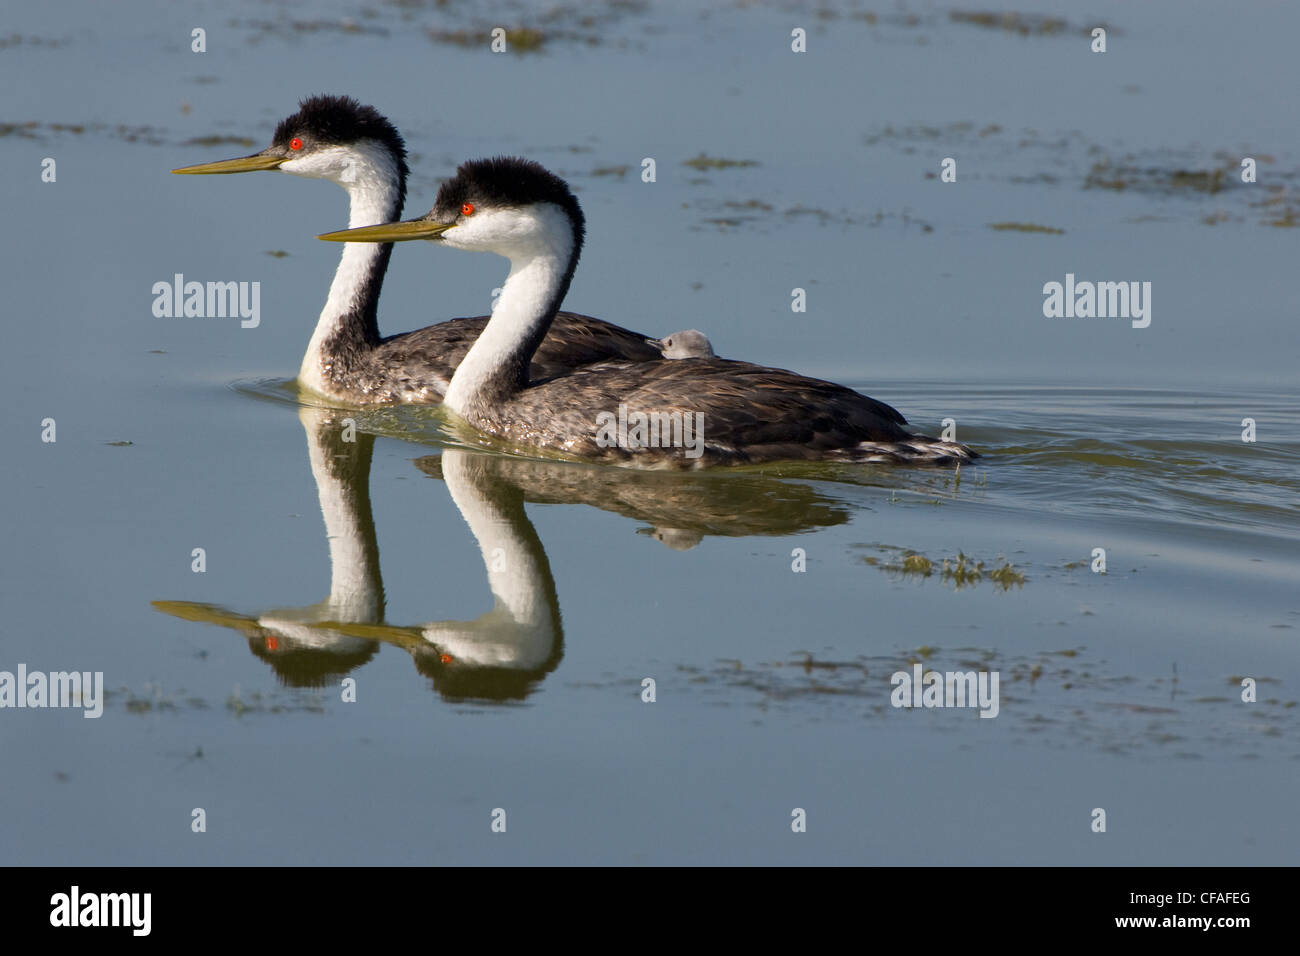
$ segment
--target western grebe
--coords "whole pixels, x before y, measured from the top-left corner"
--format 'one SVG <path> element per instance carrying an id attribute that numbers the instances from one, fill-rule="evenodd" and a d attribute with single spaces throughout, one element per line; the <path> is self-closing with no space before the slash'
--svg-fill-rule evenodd
<path id="1" fill-rule="evenodd" d="M 466 250 L 494 252 L 509 259 L 512 267 L 487 327 L 456 370 L 443 404 L 482 433 L 523 448 L 645 467 L 693 467 L 793 459 L 956 462 L 976 457 L 967 447 L 907 432 L 904 417 L 891 407 L 845 387 L 782 370 L 716 358 L 638 363 L 610 361 L 577 368 L 552 379 L 529 384 L 527 369 L 571 283 L 584 239 L 585 220 L 578 202 L 564 182 L 534 162 L 510 157 L 466 162 L 440 190 L 434 207 L 424 218 L 326 234 L 319 238 L 337 241 L 391 242 L 423 238 Z M 652 423 L 650 430 L 628 431 L 629 411 Z M 611 441 L 608 423 L 616 413 L 620 422 L 617 441 Z M 687 426 L 694 425 L 699 440 L 692 446 Z M 676 447 L 666 441 L 671 424 Z"/>
<path id="2" fill-rule="evenodd" d="M 650 339 L 646 341 L 661 352 L 664 358 L 669 359 L 703 358 L 714 357 L 715 353 L 708 338 L 703 332 L 692 329 L 673 333 L 661 339 Z"/>
<path id="3" fill-rule="evenodd" d="M 486 325 L 489 317 L 460 318 L 385 338 L 379 335 L 377 305 L 392 245 L 345 248 L 299 372 L 299 383 L 330 398 L 356 404 L 437 402 L 445 392 L 454 371 Z M 174 169 L 177 174 L 227 174 L 272 169 L 300 176 L 331 180 L 346 189 L 350 198 L 349 225 L 359 226 L 399 219 L 404 203 L 408 171 L 404 141 L 394 126 L 375 109 L 345 96 L 317 96 L 302 100 L 299 111 L 279 123 L 270 146 L 251 156 Z M 658 360 L 661 354 L 647 343 L 645 336 L 589 316 L 560 312 L 551 333 L 532 359 L 531 377 L 548 378 L 582 364 L 614 358 L 636 361 Z"/>

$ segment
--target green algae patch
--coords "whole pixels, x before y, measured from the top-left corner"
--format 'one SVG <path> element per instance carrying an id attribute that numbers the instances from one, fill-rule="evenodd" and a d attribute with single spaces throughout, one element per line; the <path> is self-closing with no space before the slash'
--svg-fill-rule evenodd
<path id="1" fill-rule="evenodd" d="M 490 30 L 450 30 L 430 29 L 427 34 L 434 42 L 469 48 L 490 45 L 494 39 Z M 547 40 L 547 34 L 541 30 L 530 27 L 505 28 L 505 52 L 515 52 L 528 53 L 541 51 Z"/>
<path id="2" fill-rule="evenodd" d="M 900 567 L 903 573 L 919 575 L 927 577 L 933 573 L 933 563 L 923 555 L 913 553 L 905 556 L 902 561 Z"/>
<path id="3" fill-rule="evenodd" d="M 222 135 L 215 134 L 191 138 L 181 143 L 182 146 L 196 146 L 211 147 L 223 145 L 232 145 L 244 148 L 250 148 L 255 145 L 255 141 L 250 138 L 232 135 Z"/>
<path id="4" fill-rule="evenodd" d="M 990 582 L 996 589 L 1004 591 L 1024 586 L 1026 575 L 1000 556 L 995 562 L 976 561 L 959 551 L 955 558 L 946 558 L 936 561 L 918 552 L 889 545 L 870 545 L 876 550 L 897 555 L 893 561 L 884 562 L 873 556 L 865 556 L 861 559 L 868 565 L 893 574 L 924 579 L 937 575 L 956 589 L 974 586 L 984 581 Z"/>
<path id="5" fill-rule="evenodd" d="M 1036 233 L 1056 235 L 1063 235 L 1066 231 L 1059 228 L 1029 223 L 1009 222 L 989 223 L 989 228 L 999 231 L 1011 231 L 1029 233 Z"/>
<path id="6" fill-rule="evenodd" d="M 952 22 L 1015 33 L 1022 36 L 1044 36 L 1064 33 L 1068 28 L 1067 21 L 1057 17 L 1030 15 L 1013 12 L 1000 13 L 989 11 L 964 11 L 954 10 L 949 13 L 949 17 Z"/>
<path id="7" fill-rule="evenodd" d="M 1165 168 L 1157 166 L 1144 167 L 1125 163 L 1116 163 L 1107 159 L 1093 163 L 1085 179 L 1084 187 L 1123 191 L 1131 189 L 1141 192 L 1192 193 L 1215 195 L 1227 188 L 1229 169 L 1222 166 L 1210 169 Z"/>
<path id="8" fill-rule="evenodd" d="M 751 167 L 759 165 L 758 161 L 745 159 L 741 160 L 718 157 L 712 157 L 702 152 L 697 156 L 684 162 L 683 164 L 701 171 L 720 169 Z"/>

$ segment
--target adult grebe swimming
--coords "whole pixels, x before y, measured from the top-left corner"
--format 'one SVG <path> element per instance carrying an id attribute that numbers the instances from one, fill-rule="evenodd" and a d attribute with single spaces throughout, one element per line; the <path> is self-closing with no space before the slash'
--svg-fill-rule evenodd
<path id="1" fill-rule="evenodd" d="M 390 244 L 345 249 L 300 369 L 299 381 L 311 390 L 337 400 L 356 404 L 437 402 L 445 392 L 455 370 L 487 323 L 487 317 L 454 319 L 411 332 L 381 338 L 377 321 L 377 304 L 392 248 Z M 251 156 L 175 169 L 178 174 L 224 174 L 276 169 L 294 175 L 331 180 L 346 189 L 350 198 L 349 225 L 359 226 L 399 219 L 403 207 L 408 171 L 404 141 L 393 125 L 373 108 L 344 96 L 316 96 L 302 101 L 298 112 L 279 123 L 269 148 Z M 564 312 L 558 314 L 551 334 L 532 358 L 531 377 L 550 377 L 586 363 L 613 358 L 644 362 L 662 357 L 644 336 L 592 317 Z"/>
<path id="2" fill-rule="evenodd" d="M 494 252 L 509 259 L 512 267 L 489 324 L 457 369 L 443 404 L 482 432 L 524 448 L 646 467 L 688 467 L 795 459 L 956 462 L 976 457 L 965 446 L 907 432 L 903 416 L 889 406 L 844 387 L 783 370 L 716 358 L 638 363 L 611 361 L 580 367 L 555 378 L 530 384 L 527 369 L 571 283 L 585 234 L 584 215 L 567 185 L 535 162 L 500 157 L 466 163 L 441 187 L 433 210 L 420 219 L 326 234 L 323 240 L 379 242 L 433 238 L 455 248 Z M 696 422 L 697 447 L 623 442 L 611 444 L 598 422 L 630 411 L 659 423 L 675 423 Z"/>

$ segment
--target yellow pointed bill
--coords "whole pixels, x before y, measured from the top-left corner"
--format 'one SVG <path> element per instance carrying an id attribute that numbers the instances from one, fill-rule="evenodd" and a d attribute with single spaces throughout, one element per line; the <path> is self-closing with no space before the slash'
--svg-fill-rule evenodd
<path id="1" fill-rule="evenodd" d="M 171 170 L 175 174 L 229 174 L 263 170 L 275 170 L 286 161 L 288 157 L 260 154 L 250 156 L 188 166 Z"/>
<path id="2" fill-rule="evenodd" d="M 444 223 L 422 219 L 417 219 L 349 229 L 320 235 L 316 238 L 327 241 L 350 242 L 396 242 L 435 238 L 452 227 L 455 223 Z"/>

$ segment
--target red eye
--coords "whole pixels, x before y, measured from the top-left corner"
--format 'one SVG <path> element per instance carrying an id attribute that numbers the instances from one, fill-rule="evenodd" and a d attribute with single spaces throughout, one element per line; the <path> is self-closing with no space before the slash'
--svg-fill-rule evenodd
<path id="1" fill-rule="evenodd" d="M 440 656 L 440 662 L 444 664 L 450 664 L 453 660 L 452 655 L 442 654 Z"/>
<path id="2" fill-rule="evenodd" d="M 289 146 L 290 149 L 295 151 L 303 149 L 303 143 L 301 139 L 295 137 L 290 141 Z"/>
<path id="3" fill-rule="evenodd" d="M 465 216 L 469 216 L 473 214 L 475 210 L 474 204 L 466 202 L 462 205 L 461 214 Z"/>

